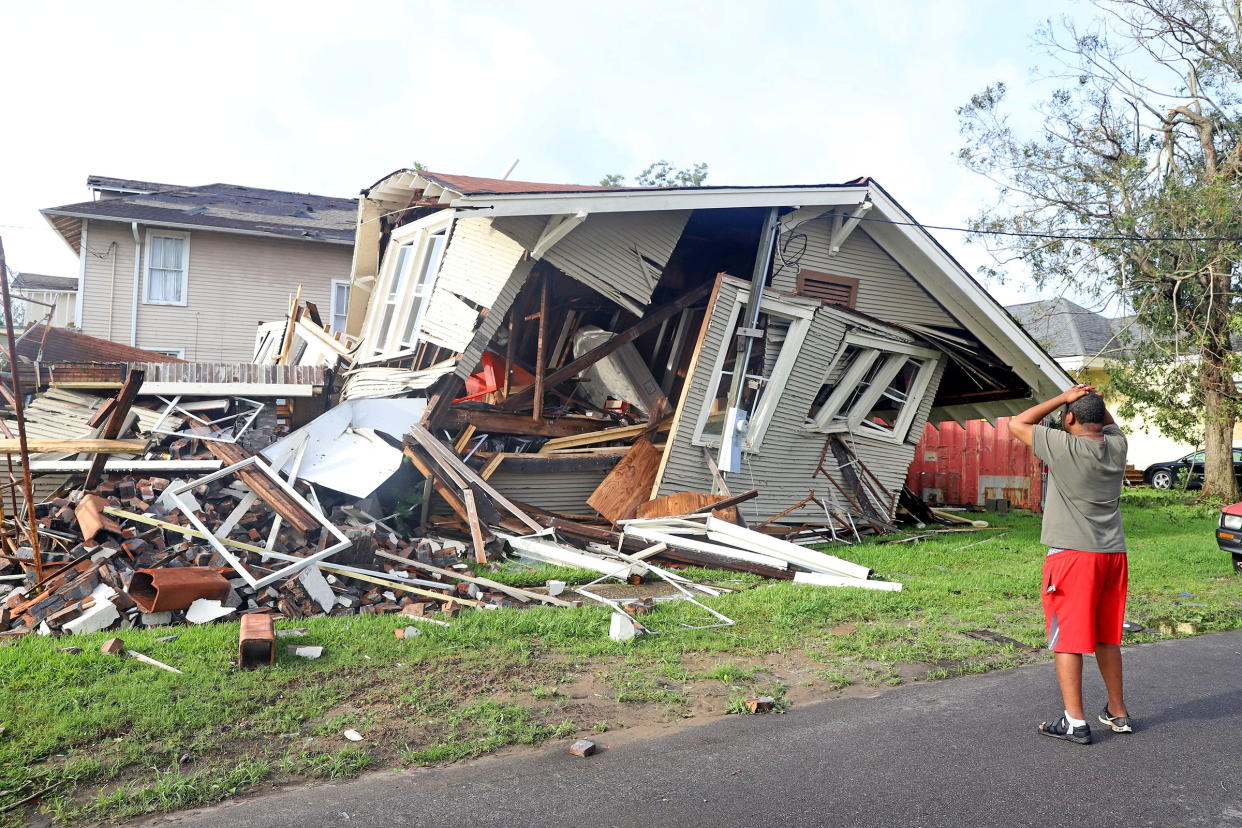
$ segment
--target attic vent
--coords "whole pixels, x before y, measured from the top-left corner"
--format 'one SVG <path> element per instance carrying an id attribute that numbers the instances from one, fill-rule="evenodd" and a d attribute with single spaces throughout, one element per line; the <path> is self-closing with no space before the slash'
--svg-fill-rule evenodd
<path id="1" fill-rule="evenodd" d="M 801 270 L 797 278 L 796 293 L 800 295 L 819 299 L 849 308 L 856 308 L 859 279 L 827 274 L 809 270 Z"/>
<path id="2" fill-rule="evenodd" d="M 204 206 L 198 206 L 183 211 L 190 216 L 199 216 L 208 212 L 208 208 Z"/>

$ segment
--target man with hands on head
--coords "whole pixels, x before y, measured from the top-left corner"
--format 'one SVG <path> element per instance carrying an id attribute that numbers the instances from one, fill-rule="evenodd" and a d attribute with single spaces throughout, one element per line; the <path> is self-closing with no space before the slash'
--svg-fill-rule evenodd
<path id="1" fill-rule="evenodd" d="M 1063 711 L 1038 726 L 1042 734 L 1080 744 L 1090 744 L 1091 734 L 1082 701 L 1083 654 L 1094 653 L 1109 698 L 1097 720 L 1119 734 L 1134 730 L 1124 698 L 1121 644 L 1128 577 L 1126 549 L 1119 508 L 1121 488 L 1124 481 L 1127 441 L 1093 386 L 1076 385 L 1065 392 L 1010 419 L 1009 429 L 1012 436 L 1029 446 L 1050 470 L 1040 542 L 1049 548 L 1043 567 L 1042 599 L 1050 650 L 1054 651 L 1057 676 L 1062 696 Z M 1062 431 L 1040 425 L 1045 418 L 1063 406 Z"/>

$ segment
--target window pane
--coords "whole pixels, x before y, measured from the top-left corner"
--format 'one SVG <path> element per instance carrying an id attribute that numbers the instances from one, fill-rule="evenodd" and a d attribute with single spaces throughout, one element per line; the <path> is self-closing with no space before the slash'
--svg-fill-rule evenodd
<path id="1" fill-rule="evenodd" d="M 443 253 L 446 235 L 442 232 L 428 237 L 419 265 L 417 281 L 414 286 L 412 303 L 409 309 L 401 339 L 402 347 L 412 347 L 417 339 L 418 329 L 421 318 L 421 312 L 425 299 L 430 295 Z"/>
<path id="2" fill-rule="evenodd" d="M 396 300 L 402 291 L 409 273 L 412 260 L 412 245 L 407 244 L 401 246 L 398 250 L 397 260 L 394 269 L 394 275 L 390 285 L 387 298 L 390 302 Z"/>
<path id="3" fill-rule="evenodd" d="M 847 344 L 841 356 L 837 361 L 827 379 L 821 387 L 812 403 L 807 415 L 808 419 L 814 419 L 835 390 L 841 379 L 854 365 L 865 349 L 852 344 Z"/>
<path id="4" fill-rule="evenodd" d="M 878 358 L 873 361 L 858 383 L 851 390 L 845 401 L 834 415 L 834 419 L 841 420 L 849 420 L 855 408 L 870 389 L 877 376 L 883 369 L 887 362 L 886 358 Z"/>
<path id="5" fill-rule="evenodd" d="M 444 231 L 429 237 L 419 271 L 418 281 L 415 288 L 416 294 L 422 296 L 428 295 L 441 261 L 446 237 Z"/>
<path id="6" fill-rule="evenodd" d="M 376 342 L 377 350 L 381 351 L 384 350 L 396 305 L 392 303 L 386 303 L 383 312 L 383 317 Z"/>

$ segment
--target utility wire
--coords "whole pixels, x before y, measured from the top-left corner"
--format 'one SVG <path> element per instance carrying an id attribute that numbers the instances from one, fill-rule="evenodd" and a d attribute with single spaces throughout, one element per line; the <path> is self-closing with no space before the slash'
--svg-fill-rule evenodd
<path id="1" fill-rule="evenodd" d="M 1242 242 L 1242 236 L 1162 236 L 1156 237 L 1116 235 L 1103 235 L 987 230 L 960 227 L 925 224 L 912 221 L 908 222 L 882 218 L 866 217 L 857 217 L 847 213 L 828 212 L 817 218 L 840 217 L 844 219 L 856 219 L 860 221 L 883 223 L 904 226 L 917 227 L 922 229 L 960 232 L 973 234 L 1091 241 L 1140 241 L 1157 242 L 1180 241 L 1194 242 L 1203 241 L 1229 241 Z"/>

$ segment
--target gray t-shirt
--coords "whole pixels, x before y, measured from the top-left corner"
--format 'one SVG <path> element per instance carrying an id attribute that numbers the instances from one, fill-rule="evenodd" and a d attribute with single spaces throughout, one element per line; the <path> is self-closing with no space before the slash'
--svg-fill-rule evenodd
<path id="1" fill-rule="evenodd" d="M 1125 474 L 1127 439 L 1116 425 L 1105 426 L 1102 431 L 1104 441 L 1074 436 L 1066 432 L 1036 425 L 1032 432 L 1034 453 L 1049 466 L 1049 480 L 1040 542 L 1049 547 L 1095 552 L 1126 553 L 1126 548 L 1119 507 L 1120 494 Z"/>

